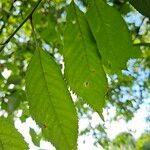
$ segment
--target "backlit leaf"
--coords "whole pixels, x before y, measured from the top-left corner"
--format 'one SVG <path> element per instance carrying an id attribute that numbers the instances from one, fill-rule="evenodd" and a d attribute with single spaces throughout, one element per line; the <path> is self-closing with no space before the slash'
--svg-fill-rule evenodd
<path id="1" fill-rule="evenodd" d="M 126 63 L 129 58 L 133 58 L 139 56 L 139 50 L 135 48 L 132 44 L 131 36 L 130 35 L 127 27 L 123 19 L 120 14 L 117 10 L 111 6 L 107 5 L 103 0 L 94 0 L 89 2 L 88 10 L 86 16 L 87 19 L 93 34 L 96 40 L 99 51 L 102 57 L 102 61 L 105 66 L 110 69 L 114 72 L 120 71 L 121 69 L 125 68 Z"/>
<path id="2" fill-rule="evenodd" d="M 76 150 L 77 144 L 77 118 L 75 108 L 74 106 L 66 85 L 61 74 L 61 72 L 58 66 L 50 55 L 46 52 L 42 50 L 37 49 L 32 59 L 27 71 L 26 81 L 26 85 L 27 97 L 29 101 L 30 111 L 32 116 L 40 126 L 41 127 L 46 138 L 51 141 L 51 142 L 57 149 L 58 150 Z"/>
<path id="3" fill-rule="evenodd" d="M 106 93 L 107 85 L 106 77 L 101 63 L 101 59 L 97 49 L 95 41 L 89 29 L 89 27 L 82 12 L 80 11 L 74 3 L 71 3 L 69 7 L 68 6 L 67 16 L 67 20 L 66 27 L 64 33 L 64 48 L 63 53 L 65 64 L 65 76 L 67 80 L 68 84 L 75 93 L 79 96 L 83 98 L 86 102 L 88 104 L 95 110 L 98 112 L 100 112 L 105 103 L 105 98 L 104 98 Z"/>
<path id="4" fill-rule="evenodd" d="M 22 136 L 17 131 L 10 120 L 8 118 L 6 119 L 7 118 L 3 119 L 5 118 L 0 118 L 0 150 L 26 150 L 28 149 L 26 143 L 24 141 Z"/>

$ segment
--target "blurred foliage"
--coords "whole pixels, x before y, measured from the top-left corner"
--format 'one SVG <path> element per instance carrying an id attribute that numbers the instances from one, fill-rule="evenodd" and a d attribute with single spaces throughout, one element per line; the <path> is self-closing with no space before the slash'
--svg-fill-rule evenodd
<path id="1" fill-rule="evenodd" d="M 27 66 L 35 49 L 36 44 L 38 41 L 39 46 L 51 53 L 51 55 L 57 59 L 61 66 L 63 66 L 61 55 L 62 45 L 62 33 L 65 21 L 66 13 L 64 9 L 66 6 L 66 2 L 62 1 L 55 1 L 47 0 L 42 2 L 40 6 L 29 21 L 24 25 L 4 48 L 3 52 L 0 52 L 0 109 L 2 115 L 7 116 L 17 117 L 16 112 L 21 109 L 23 111 L 20 119 L 24 121 L 29 117 L 28 108 L 28 102 L 26 101 L 25 88 L 25 74 Z M 150 20 L 146 17 L 139 14 L 127 0 L 108 0 L 107 2 L 117 8 L 124 18 L 132 35 L 133 42 L 136 46 L 140 46 L 142 53 L 142 59 L 133 59 L 128 61 L 127 68 L 118 74 L 108 75 L 109 85 L 107 96 L 107 106 L 106 104 L 107 115 L 110 115 L 109 109 L 114 108 L 115 110 L 115 115 L 108 121 L 117 120 L 121 118 L 127 121 L 131 120 L 146 98 L 148 99 L 150 91 Z M 130 133 L 122 133 L 116 137 L 113 141 L 108 138 L 106 131 L 105 122 L 100 124 L 95 127 L 91 126 L 91 115 L 94 111 L 82 102 L 79 97 L 76 101 L 76 105 L 80 119 L 85 118 L 89 119 L 89 124 L 87 128 L 79 133 L 81 136 L 91 134 L 95 139 L 95 145 L 102 145 L 105 149 L 118 150 L 131 150 L 136 148 L 140 150 L 149 150 L 150 137 L 149 133 L 145 133 L 136 141 Z M 31 10 L 37 1 L 35 0 L 0 0 L 0 43 L 3 43 L 20 24 Z M 34 143 L 38 145 L 39 144 L 39 140 L 42 136 L 35 138 L 35 134 L 33 130 L 31 130 L 32 137 L 34 137 Z M 149 124 L 150 117 L 150 116 L 146 117 Z M 83 0 L 83 4 L 86 4 L 86 0 Z"/>
<path id="2" fill-rule="evenodd" d="M 131 134 L 129 133 L 120 133 L 112 142 L 111 146 L 110 144 L 110 149 L 113 150 L 132 150 L 136 149 L 136 144 L 135 140 Z"/>
<path id="3" fill-rule="evenodd" d="M 123 132 L 118 135 L 116 137 L 112 142 L 109 147 L 110 150 L 150 150 L 150 133 L 148 132 L 143 133 L 140 137 L 136 140 L 131 133 L 125 132 Z"/>
<path id="4" fill-rule="evenodd" d="M 145 150 L 149 150 L 150 148 L 150 133 L 148 132 L 144 133 L 143 133 L 139 139 L 137 141 L 137 150 L 142 150 L 140 149 Z"/>

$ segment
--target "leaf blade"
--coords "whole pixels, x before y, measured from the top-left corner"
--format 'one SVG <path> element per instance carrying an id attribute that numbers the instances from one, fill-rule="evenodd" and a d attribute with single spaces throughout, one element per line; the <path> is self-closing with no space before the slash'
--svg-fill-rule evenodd
<path id="1" fill-rule="evenodd" d="M 64 49 L 63 53 L 65 64 L 65 76 L 67 80 L 68 84 L 71 88 L 77 95 L 82 97 L 86 103 L 90 105 L 93 109 L 99 113 L 101 113 L 102 109 L 102 108 L 105 104 L 105 96 L 107 89 L 107 82 L 106 78 L 100 59 L 99 53 L 98 53 L 95 41 L 89 29 L 89 27 L 87 23 L 83 14 L 82 14 L 74 3 L 71 3 L 68 8 L 67 17 L 67 21 L 66 28 L 64 32 Z"/>
<path id="2" fill-rule="evenodd" d="M 59 150 L 67 150 L 72 149 L 70 150 L 76 149 L 77 137 L 77 118 L 75 109 L 69 93 L 67 88 L 63 80 L 60 69 L 59 68 L 50 55 L 42 50 L 36 50 L 36 51 L 28 68 L 26 79 L 27 96 L 30 104 L 30 111 L 33 117 L 42 128 L 44 134 L 46 138 L 50 140 L 53 145 Z M 41 111 L 41 107 L 42 105 L 43 109 Z M 37 72 L 37 74 L 36 75 L 33 73 Z"/>
<path id="3" fill-rule="evenodd" d="M 27 146 L 21 135 L 21 133 L 20 135 L 12 124 L 12 122 L 8 119 L 0 118 L 0 130 L 1 128 L 0 133 L 0 149 L 3 150 L 18 150 L 22 149 L 23 150 L 27 149 Z"/>
<path id="4" fill-rule="evenodd" d="M 111 6 L 107 5 L 104 1 L 100 0 L 95 0 L 89 2 L 88 10 L 86 14 L 86 18 L 88 22 L 94 36 L 96 40 L 99 51 L 102 57 L 102 60 L 103 64 L 113 72 L 117 72 L 126 67 L 126 63 L 129 58 L 135 58 L 140 56 L 140 50 L 133 46 L 130 34 L 129 33 L 128 29 L 123 19 L 120 14 L 117 10 Z M 125 53 L 122 55 L 120 55 L 120 51 L 121 52 Z"/>

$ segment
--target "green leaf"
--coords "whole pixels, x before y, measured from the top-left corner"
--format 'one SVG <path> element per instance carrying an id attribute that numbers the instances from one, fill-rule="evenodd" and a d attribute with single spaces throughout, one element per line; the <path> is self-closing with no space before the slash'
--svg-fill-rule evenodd
<path id="1" fill-rule="evenodd" d="M 0 118 L 0 150 L 26 150 L 28 149 L 26 144 L 23 139 L 23 138 L 17 131 L 10 120 L 7 118 L 8 119 Z"/>
<path id="2" fill-rule="evenodd" d="M 35 129 L 30 128 L 30 133 L 32 140 L 32 141 L 36 146 L 40 146 L 41 135 L 37 135 L 37 133 L 33 130 Z"/>
<path id="3" fill-rule="evenodd" d="M 135 8 L 136 10 L 137 8 L 137 12 L 138 11 L 145 16 L 149 17 L 150 19 L 150 0 L 130 0 L 130 4 L 132 4 Z"/>
<path id="4" fill-rule="evenodd" d="M 14 112 L 18 107 L 20 103 L 21 99 L 22 98 L 18 95 L 17 94 L 16 92 L 8 96 L 7 97 L 8 100 L 7 105 L 7 112 L 10 113 Z"/>
<path id="5" fill-rule="evenodd" d="M 103 64 L 113 72 L 117 72 L 126 67 L 126 62 L 129 58 L 133 58 L 139 56 L 140 50 L 136 49 L 137 48 L 133 46 L 130 34 L 129 33 L 128 29 L 123 19 L 118 11 L 114 8 L 108 5 L 102 0 L 94 0 L 89 2 L 88 10 L 86 14 L 87 19 L 93 34 L 96 40 L 99 51 L 102 57 L 102 60 Z"/>
<path id="6" fill-rule="evenodd" d="M 21 84 L 21 80 L 22 80 L 21 76 L 17 75 L 14 75 L 14 74 L 10 76 L 7 81 L 8 84 Z"/>
<path id="7" fill-rule="evenodd" d="M 125 3 L 121 5 L 119 9 L 119 11 L 122 15 L 126 15 L 131 11 L 131 7 L 129 3 Z"/>
<path id="8" fill-rule="evenodd" d="M 9 101 L 5 101 L 4 98 L 1 103 L 2 110 L 3 109 L 4 109 L 10 114 L 14 112 L 16 110 L 17 110 L 20 105 L 21 100 L 22 101 L 26 101 L 26 95 L 25 91 L 21 90 L 17 90 L 17 91 L 10 93 L 12 94 L 6 95 L 5 94 L 5 98 Z"/>
<path id="9" fill-rule="evenodd" d="M 30 110 L 32 116 L 42 128 L 44 134 L 46 138 L 50 140 L 52 144 L 56 147 L 57 150 L 76 150 L 77 148 L 77 127 L 78 129 L 77 121 L 77 117 L 74 105 L 66 85 L 64 81 L 60 70 L 58 66 L 50 55 L 46 52 L 42 50 L 37 49 L 32 59 L 27 71 L 26 82 L 27 99 L 29 100 L 29 104 Z"/>
<path id="10" fill-rule="evenodd" d="M 49 13 L 51 12 L 42 12 L 43 9 L 41 7 L 41 9 L 33 14 L 33 22 L 35 26 L 36 30 L 40 36 L 41 38 L 42 39 L 48 43 L 54 42 L 57 41 L 58 35 L 58 33 L 56 31 L 56 27 L 57 23 L 55 19 L 52 14 Z M 53 8 L 48 8 L 51 9 Z M 42 21 L 43 23 L 40 22 Z"/>
<path id="11" fill-rule="evenodd" d="M 67 80 L 68 84 L 75 93 L 79 96 L 83 98 L 86 103 L 90 105 L 93 109 L 99 113 L 100 113 L 105 103 L 105 96 L 107 88 L 107 82 L 105 74 L 101 63 L 101 59 L 98 52 L 95 41 L 89 29 L 89 27 L 82 12 L 78 9 L 74 3 L 71 3 L 68 8 L 67 13 L 67 20 L 66 27 L 64 33 L 64 48 L 63 53 L 65 64 L 65 76 Z"/>

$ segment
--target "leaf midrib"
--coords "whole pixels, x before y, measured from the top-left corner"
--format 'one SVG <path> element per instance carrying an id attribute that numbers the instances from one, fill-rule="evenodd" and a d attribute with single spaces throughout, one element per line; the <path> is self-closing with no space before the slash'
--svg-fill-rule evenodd
<path id="1" fill-rule="evenodd" d="M 83 46 L 84 50 L 82 51 L 84 51 L 87 64 L 89 72 L 89 75 L 91 73 L 90 68 L 90 67 L 87 54 L 87 50 L 85 42 L 82 31 L 80 24 L 80 20 L 79 22 L 78 16 L 76 10 L 75 5 L 73 2 L 73 6 L 75 13 L 76 18 L 78 25 L 78 26 L 81 36 L 83 42 Z"/>
<path id="2" fill-rule="evenodd" d="M 105 27 L 105 23 L 104 25 L 103 21 L 104 23 L 103 18 L 98 8 L 98 6 L 96 2 L 96 0 L 94 0 L 95 6 L 97 10 L 97 12 L 99 15 L 101 19 L 102 25 L 104 28 L 104 30 L 107 36 L 109 46 L 113 49 L 114 49 L 112 45 L 111 41 L 109 37 L 109 35 L 106 28 Z M 112 55 L 113 55 L 117 55 L 113 53 Z M 100 20 L 99 17 L 98 20 Z M 114 57 L 117 58 L 116 56 Z M 104 3 L 103 1 L 102 3 Z M 109 7 L 109 6 L 108 5 L 108 7 Z M 112 54 L 112 51 L 111 52 Z"/>
<path id="3" fill-rule="evenodd" d="M 39 56 L 40 63 L 42 70 L 43 77 L 46 87 L 46 88 L 48 92 L 49 101 L 50 101 L 52 107 L 56 120 L 58 120 L 58 122 L 56 123 L 58 123 L 64 138 L 64 142 L 65 140 L 68 146 L 68 148 L 70 148 L 69 145 L 68 139 L 67 139 L 65 134 L 62 128 L 63 124 L 62 126 L 62 122 L 61 124 L 57 113 L 56 114 L 56 110 L 55 110 L 53 102 L 52 103 L 50 92 L 47 84 L 46 79 L 44 72 L 44 68 L 42 64 L 41 57 L 41 53 L 39 49 L 38 48 Z"/>

